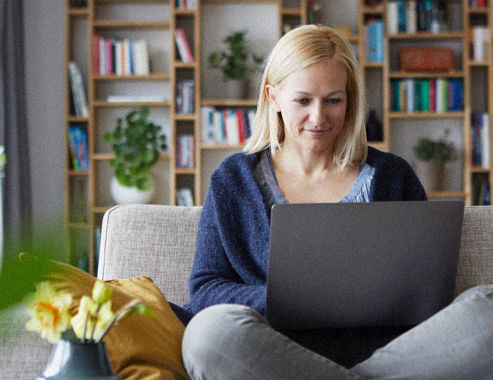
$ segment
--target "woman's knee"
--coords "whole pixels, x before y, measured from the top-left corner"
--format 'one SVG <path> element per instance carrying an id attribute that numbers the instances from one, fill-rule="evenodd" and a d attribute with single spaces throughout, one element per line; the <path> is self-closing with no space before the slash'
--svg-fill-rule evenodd
<path id="1" fill-rule="evenodd" d="M 470 288 L 466 290 L 456 297 L 453 303 L 461 302 L 468 299 L 473 300 L 482 299 L 487 300 L 491 300 L 493 303 L 493 284 L 486 284 L 482 285 L 478 285 Z"/>
<path id="2" fill-rule="evenodd" d="M 251 332 L 259 324 L 264 324 L 264 318 L 254 310 L 244 305 L 222 304 L 206 308 L 194 316 L 187 326 L 183 337 L 182 348 L 183 360 L 188 371 L 192 368 L 203 368 L 203 366 L 210 367 L 214 363 L 220 369 L 226 354 L 234 356 L 235 345 L 240 348 L 249 344 L 246 340 L 250 339 Z"/>

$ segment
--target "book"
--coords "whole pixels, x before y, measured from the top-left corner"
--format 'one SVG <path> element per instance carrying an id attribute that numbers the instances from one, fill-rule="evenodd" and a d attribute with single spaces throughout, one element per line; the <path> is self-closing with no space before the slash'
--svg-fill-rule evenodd
<path id="1" fill-rule="evenodd" d="M 176 112 L 179 114 L 190 114 L 194 113 L 195 87 L 193 80 L 184 80 L 177 83 L 176 106 Z"/>
<path id="2" fill-rule="evenodd" d="M 176 197 L 178 206 L 194 206 L 194 201 L 192 192 L 190 188 L 179 188 L 181 189 L 177 189 Z"/>
<path id="3" fill-rule="evenodd" d="M 70 162 L 70 166 L 74 171 L 78 171 L 89 170 L 88 136 L 86 130 L 80 127 L 75 125 L 71 125 L 68 130 L 69 150 Z"/>
<path id="4" fill-rule="evenodd" d="M 398 5 L 397 1 L 388 1 L 386 6 L 387 20 L 387 31 L 388 35 L 397 34 L 399 30 L 398 27 Z"/>
<path id="5" fill-rule="evenodd" d="M 194 60 L 192 51 L 188 42 L 185 30 L 182 28 L 177 28 L 175 31 L 175 38 L 177 49 L 179 53 L 181 60 L 186 63 L 190 63 Z"/>
<path id="6" fill-rule="evenodd" d="M 231 145 L 235 146 L 243 143 L 250 137 L 252 128 L 254 123 L 255 114 L 255 110 L 242 108 L 232 108 L 216 109 L 215 107 L 205 106 L 201 108 L 201 143 L 208 146 L 217 145 Z"/>
<path id="7" fill-rule="evenodd" d="M 194 135 L 181 135 L 177 137 L 176 158 L 176 166 L 180 168 L 194 168 Z"/>
<path id="8" fill-rule="evenodd" d="M 99 35 L 94 35 L 92 41 L 93 48 L 92 51 L 92 69 L 94 74 L 105 75 L 116 75 L 120 76 L 139 75 L 148 75 L 150 71 L 149 49 L 147 41 L 142 39 L 133 42 L 128 39 L 111 39 L 103 37 Z"/>
<path id="9" fill-rule="evenodd" d="M 413 34 L 417 32 L 417 22 L 416 5 L 416 1 L 414 0 L 409 0 L 407 1 L 406 12 L 406 26 L 407 28 L 406 33 L 411 34 Z"/>
<path id="10" fill-rule="evenodd" d="M 86 93 L 83 83 L 82 76 L 79 67 L 75 61 L 70 61 L 68 66 L 69 76 L 69 80 L 71 92 L 75 115 L 81 117 L 88 117 L 89 115 Z"/>
<path id="11" fill-rule="evenodd" d="M 147 41 L 143 40 L 133 41 L 132 57 L 132 61 L 134 64 L 134 75 L 148 75 L 150 70 L 149 69 L 149 59 L 148 46 Z"/>

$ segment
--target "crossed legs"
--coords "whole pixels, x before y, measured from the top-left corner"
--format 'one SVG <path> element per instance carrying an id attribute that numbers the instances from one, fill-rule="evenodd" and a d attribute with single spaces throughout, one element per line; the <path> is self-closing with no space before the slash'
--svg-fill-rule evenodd
<path id="1" fill-rule="evenodd" d="M 305 348 L 272 329 L 263 317 L 250 308 L 242 305 L 217 305 L 206 309 L 197 314 L 188 325 L 183 340 L 183 361 L 192 379 L 332 379 L 339 380 L 364 378 L 387 379 L 458 379 L 482 379 L 493 378 L 493 284 L 470 289 L 462 294 L 450 305 L 419 325 L 401 335 L 373 353 L 370 358 L 349 369 Z"/>

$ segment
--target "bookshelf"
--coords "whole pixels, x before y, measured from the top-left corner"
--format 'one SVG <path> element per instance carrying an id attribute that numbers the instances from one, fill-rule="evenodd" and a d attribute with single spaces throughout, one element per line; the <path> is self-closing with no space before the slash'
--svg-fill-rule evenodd
<path id="1" fill-rule="evenodd" d="M 208 8 L 222 7 L 226 2 L 211 0 L 196 1 L 193 7 L 180 7 L 174 0 L 88 0 L 81 6 L 70 0 L 66 0 L 66 99 L 65 126 L 67 146 L 65 200 L 67 235 L 70 243 L 68 261 L 92 273 L 96 272 L 97 256 L 101 222 L 104 212 L 114 205 L 109 189 L 113 170 L 108 162 L 114 157 L 110 145 L 103 142 L 104 133 L 113 129 L 117 119 L 142 106 L 150 107 L 150 120 L 162 126 L 167 136 L 168 149 L 160 154 L 158 163 L 152 171 L 158 192 L 153 203 L 178 204 L 193 199 L 194 204 L 202 204 L 207 185 L 203 179 L 203 166 L 215 167 L 220 159 L 202 163 L 203 155 L 208 160 L 208 152 L 219 152 L 219 156 L 241 149 L 241 145 L 231 146 L 202 146 L 200 139 L 200 106 L 207 105 L 223 108 L 255 108 L 255 99 L 224 99 L 220 97 L 202 98 L 202 74 L 208 70 L 201 65 L 204 40 L 202 19 Z M 117 55 L 117 42 L 146 40 L 149 54 L 150 72 L 143 74 L 118 72 L 116 65 L 109 72 L 95 67 L 98 51 L 94 36 L 113 41 L 112 54 Z M 262 0 L 250 1 L 239 0 L 229 2 L 233 7 L 244 6 L 270 10 L 269 17 L 278 24 L 269 44 L 273 45 L 282 31 L 282 25 L 289 23 L 292 27 L 301 24 L 306 17 L 306 0 Z M 87 99 L 88 115 L 76 115 L 69 78 L 69 64 L 72 60 L 79 66 Z M 68 132 L 74 127 L 82 129 L 87 137 L 86 156 L 89 162 L 89 168 L 74 168 Z M 185 32 L 193 58 L 183 60 L 174 34 L 178 29 Z M 192 153 L 192 161 L 184 164 L 180 153 L 185 145 Z M 147 94 L 155 96 L 145 101 Z M 185 99 L 188 108 L 182 108 Z M 133 94 L 134 99 L 125 97 Z"/>
<path id="2" fill-rule="evenodd" d="M 66 97 L 65 126 L 67 145 L 65 200 L 67 233 L 70 241 L 69 261 L 94 273 L 96 269 L 99 228 L 104 212 L 114 205 L 109 192 L 109 183 L 113 172 L 109 162 L 113 156 L 110 147 L 101 140 L 104 132 L 112 129 L 118 117 L 143 105 L 150 106 L 152 120 L 161 125 L 168 138 L 168 149 L 160 154 L 159 161 L 153 170 L 159 191 L 153 203 L 176 204 L 182 201 L 183 189 L 189 189 L 195 204 L 202 204 L 206 193 L 210 174 L 224 158 L 242 149 L 242 144 L 204 144 L 201 139 L 201 107 L 213 107 L 220 110 L 231 109 L 255 110 L 257 93 L 251 88 L 248 99 L 226 99 L 220 73 L 208 67 L 207 58 L 211 51 L 219 49 L 226 34 L 233 30 L 247 30 L 246 40 L 253 43 L 253 53 L 266 57 L 277 40 L 287 29 L 306 23 L 313 14 L 309 7 L 315 3 L 308 0 L 198 0 L 193 8 L 179 8 L 174 0 L 87 0 L 87 6 L 76 7 L 66 0 Z M 437 33 L 426 31 L 389 33 L 388 24 L 390 0 L 382 0 L 375 6 L 367 6 L 365 0 L 349 0 L 342 6 L 331 6 L 336 1 L 319 1 L 321 8 L 316 16 L 324 24 L 338 28 L 349 40 L 360 63 L 369 111 L 373 109 L 381 123 L 381 138 L 369 144 L 382 150 L 394 152 L 413 162 L 412 147 L 419 137 L 439 137 L 447 128 L 460 153 L 460 158 L 447 170 L 453 174 L 447 183 L 447 190 L 429 194 L 430 198 L 463 198 L 468 205 L 481 203 L 485 185 L 493 182 L 491 152 L 486 165 L 473 164 L 473 113 L 490 113 L 493 108 L 493 98 L 489 94 L 493 81 L 490 45 L 485 46 L 484 60 L 476 60 L 470 54 L 473 28 L 484 25 L 491 37 L 492 6 L 489 0 L 486 7 L 472 7 L 470 0 L 450 0 L 453 27 Z M 431 80 L 443 77 L 462 80 L 464 109 L 447 112 L 401 112 L 392 109 L 392 82 L 402 80 Z M 143 75 L 98 74 L 92 69 L 93 35 L 101 35 L 109 38 L 147 41 L 150 59 L 150 73 Z M 452 48 L 455 55 L 453 70 L 445 73 L 427 71 L 409 73 L 399 69 L 398 52 L 402 47 L 434 46 Z M 86 132 L 88 141 L 89 169 L 75 170 L 70 158 L 69 129 L 75 125 Z M 68 65 L 74 60 L 79 66 L 87 95 L 89 116 L 76 115 L 72 102 Z M 368 56 L 369 31 L 367 25 L 379 20 L 383 26 L 383 59 L 375 61 Z M 194 58 L 186 62 L 182 60 L 175 38 L 177 28 L 185 31 Z M 142 95 L 149 94 L 164 96 L 160 101 L 108 101 L 110 95 Z M 182 157 L 178 157 L 186 139 L 194 142 L 187 147 L 193 152 L 193 163 L 181 168 Z M 184 112 L 180 107 L 184 83 L 192 84 L 191 107 Z M 257 83 L 259 78 L 252 78 L 251 83 Z"/>

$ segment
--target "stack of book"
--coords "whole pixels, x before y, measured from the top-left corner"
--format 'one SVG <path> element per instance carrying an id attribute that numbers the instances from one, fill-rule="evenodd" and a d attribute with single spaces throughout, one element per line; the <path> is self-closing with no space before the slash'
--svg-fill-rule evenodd
<path id="1" fill-rule="evenodd" d="M 407 79 L 398 79 L 392 80 L 392 110 L 399 112 L 435 112 L 440 113 L 447 112 L 462 111 L 464 108 L 464 90 L 462 78 L 441 78 L 419 79 L 409 78 Z"/>
<path id="2" fill-rule="evenodd" d="M 177 9 L 186 9 L 191 10 L 196 9 L 197 4 L 196 0 L 175 0 L 175 5 Z"/>
<path id="3" fill-rule="evenodd" d="M 190 114 L 194 113 L 194 81 L 192 80 L 184 80 L 177 83 L 176 106 L 176 113 L 181 114 Z"/>
<path id="4" fill-rule="evenodd" d="M 471 126 L 472 146 L 472 162 L 473 166 L 489 169 L 491 166 L 491 151 L 490 128 L 490 118 L 488 113 L 474 112 L 472 114 Z"/>
<path id="5" fill-rule="evenodd" d="M 194 168 L 194 135 L 180 135 L 177 137 L 176 154 L 176 167 L 181 168 Z"/>
<path id="6" fill-rule="evenodd" d="M 121 40 L 112 38 L 105 38 L 99 35 L 94 35 L 92 42 L 92 65 L 93 73 L 97 75 L 117 75 L 121 76 L 132 75 L 148 75 L 150 71 L 149 54 L 147 41 L 143 40 L 131 41 L 128 39 Z"/>
<path id="7" fill-rule="evenodd" d="M 230 109 L 217 109 L 213 107 L 201 107 L 201 140 L 203 145 L 230 145 L 235 146 L 244 143 L 247 138 L 250 137 L 254 122 L 255 116 L 255 109 L 249 109 L 240 108 Z"/>
<path id="8" fill-rule="evenodd" d="M 89 166 L 88 139 L 86 130 L 78 126 L 69 126 L 68 135 L 69 144 L 70 166 L 72 170 L 77 171 L 89 170 Z"/>
<path id="9" fill-rule="evenodd" d="M 181 188 L 177 190 L 176 196 L 177 200 L 177 205 L 180 206 L 194 206 L 193 194 L 190 188 Z"/>
<path id="10" fill-rule="evenodd" d="M 428 32 L 437 33 L 442 31 L 446 26 L 440 23 L 439 14 L 446 12 L 441 7 L 446 3 L 436 0 L 392 0 L 387 2 L 387 34 L 405 33 L 412 34 L 419 32 Z"/>

